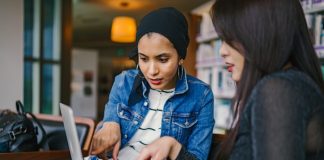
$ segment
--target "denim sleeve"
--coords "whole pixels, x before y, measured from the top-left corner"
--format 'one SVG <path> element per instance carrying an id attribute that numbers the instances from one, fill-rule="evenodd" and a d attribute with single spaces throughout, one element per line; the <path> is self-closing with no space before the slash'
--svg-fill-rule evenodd
<path id="1" fill-rule="evenodd" d="M 305 115 L 307 112 L 306 108 L 308 105 L 303 89 L 296 87 L 288 81 L 283 79 L 270 79 L 263 85 L 258 88 L 256 92 L 252 94 L 254 100 L 251 106 L 251 131 L 252 153 L 253 159 L 259 159 L 266 160 L 270 159 L 283 160 L 300 160 L 305 159 L 305 136 L 306 120 Z"/>
<path id="2" fill-rule="evenodd" d="M 176 159 L 177 160 L 197 160 L 197 157 L 191 153 L 189 152 L 188 151 L 184 146 L 182 146 L 180 151 Z"/>
<path id="3" fill-rule="evenodd" d="M 204 91 L 204 97 L 202 101 L 202 107 L 199 113 L 198 118 L 198 122 L 189 138 L 189 143 L 188 141 L 187 149 L 190 153 L 194 154 L 197 158 L 198 159 L 202 160 L 206 160 L 208 157 L 212 139 L 212 134 L 214 123 L 214 115 L 213 117 L 214 109 L 214 100 L 212 92 L 209 88 Z"/>
<path id="4" fill-rule="evenodd" d="M 106 122 L 115 122 L 119 124 L 119 118 L 117 114 L 117 104 L 120 103 L 121 99 L 119 93 L 120 87 L 118 86 L 122 86 L 118 83 L 121 83 L 121 77 L 120 75 L 116 77 L 109 95 L 109 97 L 108 101 L 105 106 L 104 116 L 103 121 Z"/>

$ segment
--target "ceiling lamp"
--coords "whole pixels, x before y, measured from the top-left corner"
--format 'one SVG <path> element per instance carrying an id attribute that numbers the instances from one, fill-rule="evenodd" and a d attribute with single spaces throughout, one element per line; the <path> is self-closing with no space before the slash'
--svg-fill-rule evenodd
<path id="1" fill-rule="evenodd" d="M 136 34 L 136 23 L 134 18 L 130 17 L 122 16 L 118 16 L 113 19 L 111 33 L 111 40 L 114 42 L 126 43 L 130 43 L 135 42 Z"/>

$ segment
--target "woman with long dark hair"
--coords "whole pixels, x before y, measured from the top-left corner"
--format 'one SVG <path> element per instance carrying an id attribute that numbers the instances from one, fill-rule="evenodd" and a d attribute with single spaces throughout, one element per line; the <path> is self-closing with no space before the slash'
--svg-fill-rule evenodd
<path id="1" fill-rule="evenodd" d="M 310 39 L 302 8 L 298 0 L 216 0 L 211 11 L 212 19 L 216 30 L 223 42 L 220 51 L 228 69 L 237 85 L 236 95 L 233 101 L 234 121 L 225 141 L 214 151 L 218 153 L 216 159 L 237 159 L 241 160 L 262 159 L 288 160 L 309 159 L 324 159 L 324 84 L 319 62 Z M 184 159 L 194 159 L 183 148 L 178 156 L 188 155 Z"/>
<path id="2" fill-rule="evenodd" d="M 211 14 L 215 28 L 223 42 L 220 52 L 224 58 L 228 68 L 233 74 L 233 78 L 237 83 L 237 90 L 234 102 L 235 120 L 226 140 L 221 145 L 218 156 L 219 159 L 302 159 L 319 156 L 319 152 L 324 149 L 324 84 L 318 59 L 312 45 L 301 5 L 298 0 L 217 0 L 212 9 Z"/>

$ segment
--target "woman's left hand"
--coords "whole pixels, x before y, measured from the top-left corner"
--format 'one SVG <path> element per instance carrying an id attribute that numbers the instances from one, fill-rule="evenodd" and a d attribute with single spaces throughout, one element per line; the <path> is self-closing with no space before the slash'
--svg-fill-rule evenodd
<path id="1" fill-rule="evenodd" d="M 142 149 L 138 158 L 136 159 L 141 160 L 163 160 L 168 158 L 174 160 L 178 155 L 182 147 L 180 143 L 175 139 L 173 137 L 165 136 L 166 137 L 162 137 L 156 140 Z"/>

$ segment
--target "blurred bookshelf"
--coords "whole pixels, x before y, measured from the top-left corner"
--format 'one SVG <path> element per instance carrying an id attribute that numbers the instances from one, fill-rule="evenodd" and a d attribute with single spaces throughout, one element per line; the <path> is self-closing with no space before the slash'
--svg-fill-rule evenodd
<path id="1" fill-rule="evenodd" d="M 321 63 L 321 67 L 323 75 L 324 75 L 324 0 L 300 0 L 301 4 L 304 10 L 305 16 L 307 23 L 308 28 L 314 44 L 314 48 L 318 57 L 319 57 Z"/>
<path id="2" fill-rule="evenodd" d="M 324 10 L 324 1 L 322 0 L 300 0 L 301 3 L 304 10 L 304 13 L 307 14 L 311 14 L 321 12 Z"/>
<path id="3" fill-rule="evenodd" d="M 225 134 L 225 130 L 229 128 L 232 120 L 231 102 L 235 92 L 235 84 L 231 77 L 231 74 L 227 70 L 223 59 L 220 55 L 219 51 L 222 43 L 217 34 L 215 30 L 209 14 L 209 11 L 214 1 L 212 0 L 194 10 L 192 13 L 193 14 L 200 17 L 198 27 L 196 39 L 197 45 L 196 58 L 196 62 L 195 66 L 197 71 L 197 78 L 198 78 L 210 85 L 214 95 L 214 113 L 215 125 L 212 133 L 219 134 Z"/>

